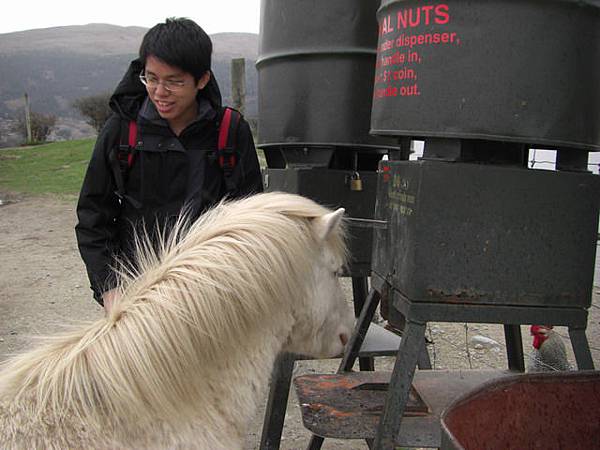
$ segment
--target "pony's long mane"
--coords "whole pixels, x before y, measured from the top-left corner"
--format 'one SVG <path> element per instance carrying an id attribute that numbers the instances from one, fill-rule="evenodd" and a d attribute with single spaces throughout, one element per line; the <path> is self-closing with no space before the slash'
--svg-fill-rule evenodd
<path id="1" fill-rule="evenodd" d="M 282 302 L 302 302 L 307 288 L 305 284 L 319 245 L 310 221 L 325 214 L 328 210 L 300 197 L 279 193 L 269 193 L 218 205 L 192 224 L 180 219 L 168 236 L 159 236 L 158 243 L 147 238 L 138 238 L 136 264 L 122 268 L 119 277 L 120 298 L 107 316 L 76 330 L 51 338 L 43 346 L 4 363 L 0 377 L 0 405 L 30 398 L 35 406 L 34 414 L 56 417 L 76 416 L 90 426 L 107 427 L 111 420 L 134 420 L 145 424 L 159 417 L 174 425 L 186 415 L 185 405 L 202 404 L 202 380 L 195 380 L 193 375 L 202 373 L 202 367 L 233 351 L 239 343 L 253 338 L 259 322 L 277 319 Z M 341 261 L 346 256 L 342 232 L 331 236 L 330 246 Z"/>

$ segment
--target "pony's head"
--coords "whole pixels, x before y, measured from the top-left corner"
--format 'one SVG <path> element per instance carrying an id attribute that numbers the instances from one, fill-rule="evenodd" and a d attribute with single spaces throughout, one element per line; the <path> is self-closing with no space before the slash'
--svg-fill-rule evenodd
<path id="1" fill-rule="evenodd" d="M 311 275 L 312 279 L 309 283 L 309 290 L 303 302 L 295 308 L 294 315 L 296 320 L 284 350 L 316 357 L 332 357 L 341 354 L 351 334 L 354 318 L 346 302 L 339 280 L 339 276 L 346 261 L 346 255 L 339 242 L 343 239 L 342 219 L 345 210 L 340 208 L 336 211 L 325 214 L 312 220 L 311 225 L 318 247 L 318 251 L 313 263 Z"/>

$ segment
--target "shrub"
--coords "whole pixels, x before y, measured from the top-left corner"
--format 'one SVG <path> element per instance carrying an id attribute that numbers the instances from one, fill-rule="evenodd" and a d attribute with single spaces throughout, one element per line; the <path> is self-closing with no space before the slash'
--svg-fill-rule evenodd
<path id="1" fill-rule="evenodd" d="M 86 118 L 86 122 L 94 128 L 98 133 L 100 131 L 111 114 L 111 112 L 109 105 L 110 95 L 109 93 L 105 93 L 92 96 L 79 98 L 73 102 L 73 107 L 79 111 Z"/>
<path id="2" fill-rule="evenodd" d="M 57 118 L 56 116 L 49 114 L 44 114 L 31 111 L 30 115 L 31 127 L 31 141 L 26 144 L 42 143 L 45 142 L 48 136 L 56 124 Z M 20 115 L 16 121 L 16 131 L 20 133 L 27 141 L 27 130 L 26 121 L 24 115 Z"/>

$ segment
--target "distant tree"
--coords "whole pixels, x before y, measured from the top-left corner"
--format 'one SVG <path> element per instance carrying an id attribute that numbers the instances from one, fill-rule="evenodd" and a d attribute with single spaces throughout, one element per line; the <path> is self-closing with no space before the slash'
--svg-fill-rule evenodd
<path id="1" fill-rule="evenodd" d="M 30 115 L 31 125 L 31 141 L 27 143 L 27 133 L 26 120 L 24 115 L 19 115 L 16 121 L 15 130 L 23 136 L 27 144 L 45 143 L 48 136 L 56 124 L 57 120 L 56 116 L 49 114 L 48 115 L 31 111 Z"/>
<path id="2" fill-rule="evenodd" d="M 109 102 L 111 94 L 109 93 L 104 93 L 87 97 L 83 97 L 78 99 L 73 102 L 73 107 L 75 108 L 87 119 L 86 122 L 94 128 L 98 133 L 100 131 L 111 114 L 111 110 L 109 106 Z"/>

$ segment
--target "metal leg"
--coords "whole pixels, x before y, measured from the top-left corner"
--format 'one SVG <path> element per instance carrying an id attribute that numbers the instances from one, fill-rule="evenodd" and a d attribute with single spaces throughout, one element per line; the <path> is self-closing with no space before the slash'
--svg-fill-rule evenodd
<path id="1" fill-rule="evenodd" d="M 260 450 L 279 450 L 281 438 L 284 423 L 288 399 L 295 359 L 295 355 L 290 353 L 282 353 L 276 359 L 272 375 L 268 400 L 265 413 L 260 445 Z"/>
<path id="2" fill-rule="evenodd" d="M 353 297 L 355 316 L 359 317 L 365 303 L 368 291 L 368 281 L 367 277 L 352 277 Z M 374 371 L 374 358 L 370 357 L 361 357 L 359 360 L 359 367 L 361 371 Z"/>
<path id="3" fill-rule="evenodd" d="M 525 368 L 522 338 L 520 325 L 516 324 L 504 324 L 504 330 L 506 343 L 507 357 L 509 369 L 513 371 L 525 372 Z"/>
<path id="4" fill-rule="evenodd" d="M 338 373 L 350 371 L 358 357 L 359 352 L 362 345 L 380 299 L 380 295 L 375 289 L 371 288 L 356 324 L 356 325 L 347 347 L 343 358 L 338 369 Z"/>
<path id="5" fill-rule="evenodd" d="M 411 387 L 418 360 L 424 344 L 426 324 L 414 322 L 408 318 L 396 360 L 393 373 L 391 378 L 383 414 L 380 420 L 374 444 L 374 450 L 392 450 L 396 448 L 395 441 L 399 433 L 403 413 L 408 400 Z"/>
<path id="6" fill-rule="evenodd" d="M 324 438 L 320 436 L 314 435 L 312 435 L 308 445 L 307 450 L 320 450 L 323 444 L 324 440 Z"/>
<path id="7" fill-rule="evenodd" d="M 388 325 L 391 319 L 394 324 L 393 326 L 399 331 L 401 336 L 406 325 L 406 319 L 404 315 L 399 311 L 392 309 L 389 313 Z M 424 341 L 425 345 L 423 345 L 422 351 L 419 356 L 418 365 L 418 369 L 428 370 L 432 369 L 432 366 L 426 344 L 427 342 L 426 338 Z"/>
<path id="8" fill-rule="evenodd" d="M 575 356 L 577 364 L 579 370 L 594 370 L 594 364 L 585 331 L 585 328 L 575 328 L 569 327 L 569 334 L 572 346 Z"/>
<path id="9" fill-rule="evenodd" d="M 356 325 L 349 342 L 342 360 L 338 369 L 338 373 L 351 371 L 355 363 L 369 327 L 380 300 L 380 295 L 376 290 L 372 288 L 363 303 Z M 325 438 L 313 434 L 306 450 L 320 450 Z M 355 286 L 354 277 L 353 279 L 353 289 Z"/>
<path id="10" fill-rule="evenodd" d="M 354 330 L 347 347 L 343 358 L 338 369 L 338 373 L 351 371 L 358 356 L 361 347 L 372 319 L 379 303 L 380 295 L 373 287 L 364 301 Z M 306 450 L 320 450 L 325 438 L 313 434 Z M 354 286 L 354 278 L 353 280 L 353 288 Z"/>
<path id="11" fill-rule="evenodd" d="M 427 349 L 427 341 L 424 339 L 423 345 L 420 354 L 419 352 L 419 356 L 417 364 L 418 368 L 422 370 L 431 370 L 432 368 L 431 360 Z"/>

